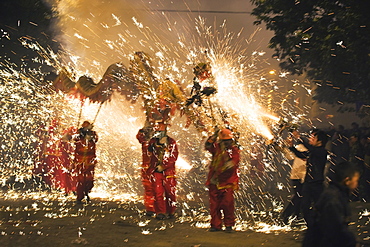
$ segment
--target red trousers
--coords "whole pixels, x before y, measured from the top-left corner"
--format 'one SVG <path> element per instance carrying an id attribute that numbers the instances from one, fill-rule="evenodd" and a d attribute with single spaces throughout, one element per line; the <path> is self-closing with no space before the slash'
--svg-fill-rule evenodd
<path id="1" fill-rule="evenodd" d="M 225 226 L 234 226 L 235 222 L 234 207 L 234 192 L 232 188 L 222 189 L 217 189 L 216 185 L 211 184 L 209 187 L 210 204 L 211 224 L 211 228 L 221 229 L 223 224 L 222 223 L 222 218 L 221 209 L 223 212 L 223 222 Z"/>
<path id="2" fill-rule="evenodd" d="M 154 200 L 155 200 L 153 191 L 153 187 L 149 177 L 146 172 L 146 169 L 143 169 L 142 172 L 142 182 L 144 189 L 144 205 L 146 209 L 147 212 L 155 212 L 154 205 Z"/>
<path id="3" fill-rule="evenodd" d="M 163 214 L 167 213 L 170 214 L 174 214 L 176 207 L 176 180 L 174 176 L 169 177 L 168 175 L 167 177 L 162 173 L 154 172 L 151 177 L 151 181 L 155 200 L 154 203 L 155 214 Z"/>
<path id="4" fill-rule="evenodd" d="M 76 191 L 76 180 L 74 176 L 70 173 L 66 171 L 65 170 L 62 174 L 62 179 L 60 184 L 63 189 L 64 187 L 64 189 L 67 194 L 71 192 Z"/>
<path id="5" fill-rule="evenodd" d="M 93 183 L 94 179 L 94 171 L 95 165 L 90 165 L 83 167 L 83 164 L 79 164 L 77 168 L 77 200 L 82 200 L 86 194 L 86 196 L 87 196 L 89 192 L 90 192 L 94 185 Z"/>

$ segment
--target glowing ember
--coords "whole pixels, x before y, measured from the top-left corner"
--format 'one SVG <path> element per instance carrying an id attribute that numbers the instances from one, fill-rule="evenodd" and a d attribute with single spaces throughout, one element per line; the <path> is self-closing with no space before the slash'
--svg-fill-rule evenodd
<path id="1" fill-rule="evenodd" d="M 188 171 L 192 169 L 192 166 L 180 156 L 179 156 L 178 160 L 176 162 L 176 168 L 182 170 L 186 170 Z"/>
<path id="2" fill-rule="evenodd" d="M 274 139 L 275 125 L 280 119 L 271 112 L 276 112 L 296 121 L 304 117 L 304 113 L 297 114 L 294 107 L 286 100 L 293 92 L 284 93 L 278 91 L 277 82 L 266 80 L 258 66 L 260 57 L 264 55 L 264 51 L 253 51 L 247 54 L 245 40 L 234 34 L 228 33 L 223 23 L 221 34 L 206 25 L 204 19 L 175 21 L 162 13 L 153 13 L 147 10 L 142 16 L 135 11 L 135 4 L 124 6 L 133 12 L 121 11 L 122 6 L 113 5 L 102 15 L 94 15 L 95 11 L 101 10 L 104 3 L 90 4 L 81 4 L 82 1 L 56 1 L 55 6 L 60 14 L 58 26 L 64 35 L 60 37 L 66 46 L 62 54 L 55 54 L 35 43 L 23 41 L 24 45 L 39 52 L 40 56 L 34 62 L 51 65 L 58 73 L 64 69 L 71 74 L 71 79 L 75 80 L 83 75 L 88 75 L 98 82 L 109 65 L 118 61 L 128 66 L 127 62 L 135 51 L 146 51 L 152 58 L 153 75 L 162 83 L 167 77 L 178 84 L 188 97 L 192 84 L 192 67 L 201 62 L 209 62 L 212 68 L 213 79 L 203 83 L 217 87 L 217 93 L 207 98 L 202 106 L 190 106 L 189 111 L 202 116 L 210 132 L 216 123 L 220 127 L 228 125 L 240 134 L 239 144 L 243 148 L 241 170 L 241 187 L 237 195 L 237 216 L 240 224 L 235 227 L 240 230 L 252 229 L 263 232 L 291 230 L 278 224 L 277 216 L 283 204 L 281 193 L 287 193 L 287 171 L 280 167 L 286 160 L 283 156 L 279 156 L 273 148 L 262 145 L 264 139 Z M 61 140 L 63 131 L 70 127 L 78 128 L 83 120 L 95 120 L 94 127 L 99 137 L 95 186 L 90 197 L 114 201 L 137 202 L 141 200 L 142 188 L 140 177 L 141 148 L 135 137 L 138 130 L 144 126 L 145 118 L 142 98 L 137 99 L 135 103 L 131 103 L 123 96 L 115 93 L 110 101 L 102 106 L 54 92 L 49 82 L 43 81 L 45 74 L 41 71 L 34 71 L 33 77 L 28 73 L 24 73 L 6 63 L 0 63 L 0 96 L 5 104 L 0 110 L 3 121 L 0 128 L 2 138 L 1 151 L 0 182 L 9 189 L 2 196 L 9 200 L 31 198 L 37 201 L 30 206 L 35 210 L 39 210 L 42 202 L 50 203 L 54 200 L 63 203 L 75 199 L 71 195 L 66 197 L 63 192 L 53 190 L 46 192 L 45 186 L 32 171 L 40 151 L 37 147 L 41 138 L 34 133 L 49 131 L 53 118 L 60 122 L 52 144 Z M 187 120 L 177 111 L 170 123 L 169 135 L 178 141 L 181 153 L 176 165 L 178 169 L 179 221 L 195 222 L 193 226 L 201 228 L 209 227 L 208 209 L 204 202 L 207 195 L 204 185 L 210 155 L 203 151 L 204 137 L 210 133 L 200 133 L 192 126 L 186 128 Z M 266 167 L 263 178 L 251 177 L 250 157 L 258 153 L 263 155 L 262 161 Z M 44 217 L 57 218 L 80 214 L 61 207 L 60 211 L 46 213 Z M 271 92 L 283 100 L 272 107 L 268 104 L 272 99 Z M 150 24 L 157 18 L 165 22 L 165 28 Z M 145 236 L 153 233 L 148 229 L 141 229 Z M 143 228 L 149 222 L 141 221 L 137 224 Z M 22 191 L 11 187 L 23 185 Z M 82 236 L 82 230 L 78 229 L 78 237 Z M 155 92 L 151 92 L 153 101 L 156 97 Z M 136 205 L 131 209 L 141 212 Z"/>

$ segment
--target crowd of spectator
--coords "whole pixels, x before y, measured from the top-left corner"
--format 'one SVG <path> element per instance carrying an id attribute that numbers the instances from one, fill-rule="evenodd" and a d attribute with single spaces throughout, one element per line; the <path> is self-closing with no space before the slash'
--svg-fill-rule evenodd
<path id="1" fill-rule="evenodd" d="M 330 161 L 332 166 L 330 166 L 327 174 L 330 179 L 332 167 L 342 162 L 347 161 L 357 166 L 357 168 L 361 173 L 360 183 L 359 188 L 354 197 L 353 200 L 357 200 L 370 201 L 370 128 L 366 127 L 361 127 L 356 122 L 352 122 L 351 128 L 347 129 L 342 125 L 338 125 L 337 127 L 331 127 L 327 132 L 330 139 L 326 147 L 331 155 Z"/>

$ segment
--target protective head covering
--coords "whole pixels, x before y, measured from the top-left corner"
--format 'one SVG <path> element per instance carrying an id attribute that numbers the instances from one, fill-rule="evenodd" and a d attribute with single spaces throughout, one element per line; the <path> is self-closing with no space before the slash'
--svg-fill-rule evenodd
<path id="1" fill-rule="evenodd" d="M 88 121 L 84 121 L 82 124 L 82 127 L 85 128 L 91 125 L 92 124 Z"/>
<path id="2" fill-rule="evenodd" d="M 231 130 L 227 129 L 222 129 L 219 133 L 219 139 L 224 140 L 228 140 L 233 139 L 233 134 Z"/>
<path id="3" fill-rule="evenodd" d="M 77 128 L 72 126 L 63 131 L 63 135 L 70 134 L 68 135 L 72 135 L 76 133 L 77 132 Z"/>

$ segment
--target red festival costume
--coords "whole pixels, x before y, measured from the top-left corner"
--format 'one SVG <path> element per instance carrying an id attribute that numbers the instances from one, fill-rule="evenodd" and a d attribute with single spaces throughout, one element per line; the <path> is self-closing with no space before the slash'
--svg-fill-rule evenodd
<path id="1" fill-rule="evenodd" d="M 66 130 L 66 134 L 60 139 L 56 142 L 57 152 L 55 156 L 55 162 L 53 166 L 53 170 L 52 177 L 53 188 L 58 189 L 64 189 L 65 193 L 68 194 L 71 192 L 76 191 L 76 181 L 75 177 L 71 174 L 70 170 L 72 162 L 71 157 L 74 151 L 73 146 L 71 142 L 73 132 L 72 134 L 67 132 L 71 130 Z"/>
<path id="2" fill-rule="evenodd" d="M 218 230 L 222 230 L 222 220 L 221 209 L 223 212 L 224 217 L 223 222 L 226 227 L 231 227 L 235 225 L 234 204 L 234 192 L 238 187 L 238 166 L 240 158 L 240 149 L 234 144 L 226 146 L 222 142 L 216 142 L 214 137 L 210 137 L 205 144 L 206 148 L 212 155 L 212 161 L 209 170 L 208 178 L 206 184 L 209 188 L 211 221 L 211 228 Z"/>
<path id="3" fill-rule="evenodd" d="M 85 195 L 89 201 L 88 194 L 93 187 L 94 175 L 94 171 L 96 163 L 96 142 L 99 140 L 95 131 L 85 131 L 80 128 L 78 138 L 75 138 L 75 147 L 76 145 L 75 154 L 75 168 L 77 175 L 77 201 L 81 201 Z"/>
<path id="4" fill-rule="evenodd" d="M 34 160 L 35 162 L 33 170 L 33 174 L 41 178 L 39 179 L 44 180 L 45 172 L 44 173 L 45 167 L 45 148 L 47 141 L 47 130 L 45 130 L 45 126 L 41 125 L 37 131 L 35 132 L 36 140 L 33 144 L 34 150 L 35 150 L 34 155 Z"/>
<path id="5" fill-rule="evenodd" d="M 72 136 L 75 132 L 76 134 L 76 129 L 73 127 L 71 127 L 65 131 L 61 141 L 60 142 L 60 153 L 61 151 L 60 164 L 62 173 L 61 174 L 59 183 L 60 187 L 64 189 L 67 195 L 68 194 L 76 190 L 77 183 L 76 178 L 71 172 L 71 168 L 72 164 L 73 161 L 71 157 L 72 157 L 74 150 L 74 148 L 71 141 L 72 140 Z"/>
<path id="6" fill-rule="evenodd" d="M 142 146 L 142 163 L 141 176 L 144 189 L 144 204 L 147 212 L 155 212 L 154 205 L 154 197 L 152 185 L 150 179 L 150 174 L 148 174 L 148 169 L 150 165 L 150 153 L 148 152 L 149 142 L 148 138 L 146 134 L 143 129 L 141 129 L 136 136 L 139 142 Z"/>
<path id="7" fill-rule="evenodd" d="M 34 172 L 42 175 L 43 181 L 48 185 L 53 188 L 58 188 L 56 178 L 58 175 L 58 167 L 60 155 L 59 149 L 60 135 L 58 132 L 59 126 L 59 122 L 57 119 L 53 119 L 50 124 L 47 130 L 43 134 L 41 129 L 39 130 L 40 136 L 40 162 L 36 168 L 35 166 Z"/>
<path id="8" fill-rule="evenodd" d="M 58 132 L 59 126 L 59 121 L 54 118 L 46 131 L 44 125 L 37 130 L 36 135 L 38 139 L 35 145 L 36 152 L 35 153 L 36 162 L 33 173 L 41 177 L 43 181 L 54 189 L 64 189 L 67 194 L 72 191 L 75 191 L 76 187 L 76 182 L 74 182 L 69 170 L 71 166 L 71 157 L 74 151 L 71 141 L 72 136 L 75 131 L 76 130 L 72 127 L 64 131 L 63 136 Z"/>
<path id="9" fill-rule="evenodd" d="M 158 143 L 161 141 L 157 138 L 152 138 L 149 143 L 149 151 L 152 153 L 150 162 L 150 166 L 148 170 L 148 174 L 150 174 L 150 179 L 152 183 L 155 201 L 154 204 L 155 211 L 157 215 L 168 213 L 166 214 L 173 215 L 176 209 L 176 190 L 175 167 L 175 163 L 178 157 L 178 148 L 175 140 L 167 136 L 167 142 L 163 144 Z M 158 166 L 162 167 L 164 171 L 158 171 Z"/>

